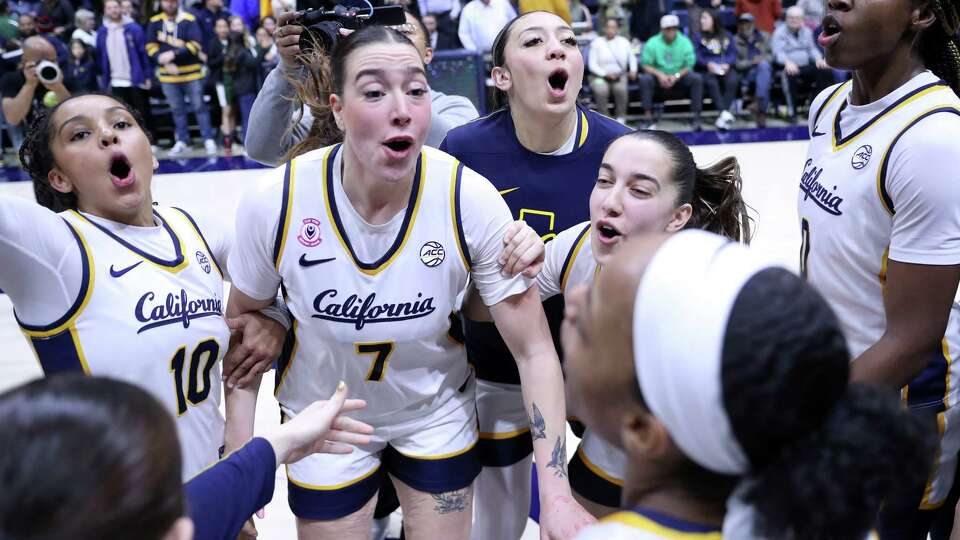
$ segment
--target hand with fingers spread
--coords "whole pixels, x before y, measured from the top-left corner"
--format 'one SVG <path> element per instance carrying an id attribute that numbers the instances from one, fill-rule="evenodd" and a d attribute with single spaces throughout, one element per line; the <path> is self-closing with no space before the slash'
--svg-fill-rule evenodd
<path id="1" fill-rule="evenodd" d="M 545 247 L 543 241 L 537 233 L 523 221 L 517 220 L 508 227 L 503 239 L 504 247 L 497 261 L 502 267 L 501 274 L 505 276 L 513 276 L 521 273 L 528 278 L 535 278 L 541 270 L 544 261 Z"/>
<path id="2" fill-rule="evenodd" d="M 352 445 L 369 444 L 373 428 L 367 424 L 343 415 L 345 413 L 361 409 L 366 406 L 366 401 L 357 399 L 347 399 L 347 386 L 342 380 L 329 400 L 314 402 L 288 421 L 284 422 L 272 433 L 264 436 L 274 449 L 278 465 L 292 463 L 314 453 L 347 454 L 353 451 Z"/>
<path id="3" fill-rule="evenodd" d="M 268 371 L 280 354 L 286 335 L 286 329 L 278 322 L 260 313 L 251 312 L 242 314 L 234 318 L 227 318 L 227 324 L 231 331 L 230 347 L 223 361 L 223 378 L 228 388 L 245 387 L 257 376 Z"/>
<path id="4" fill-rule="evenodd" d="M 582 528 L 597 520 L 568 494 L 559 494 L 542 501 L 540 519 L 540 540 L 565 540 L 574 538 Z"/>

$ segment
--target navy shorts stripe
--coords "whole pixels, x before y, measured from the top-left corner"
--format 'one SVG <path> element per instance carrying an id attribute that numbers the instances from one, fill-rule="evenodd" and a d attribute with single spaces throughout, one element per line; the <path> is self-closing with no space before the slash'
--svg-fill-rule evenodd
<path id="1" fill-rule="evenodd" d="M 339 489 L 323 490 L 316 490 L 302 487 L 288 481 L 288 502 L 293 514 L 303 519 L 320 520 L 332 520 L 347 516 L 361 509 L 377 492 L 380 487 L 383 477 L 382 469 L 353 484 Z"/>
<path id="2" fill-rule="evenodd" d="M 568 471 L 571 488 L 580 496 L 594 503 L 610 507 L 619 508 L 621 504 L 621 487 L 599 476 L 589 469 L 580 456 L 580 452 L 576 452 L 568 465 Z"/>
<path id="3" fill-rule="evenodd" d="M 937 412 L 941 412 L 945 410 L 944 400 L 946 392 L 946 381 L 949 365 L 941 350 L 939 350 L 933 355 L 929 364 L 916 378 L 909 383 L 907 393 L 907 405 L 911 408 L 931 408 Z"/>
<path id="4" fill-rule="evenodd" d="M 524 459 L 533 452 L 532 438 L 528 431 L 514 437 L 505 439 L 480 439 L 477 446 L 479 461 L 483 467 L 504 467 L 513 465 Z"/>
<path id="5" fill-rule="evenodd" d="M 420 459 L 403 455 L 391 446 L 388 445 L 383 452 L 381 458 L 390 474 L 416 490 L 428 493 L 444 493 L 469 487 L 482 469 L 477 454 L 477 445 L 463 453 L 449 458 L 437 459 Z"/>

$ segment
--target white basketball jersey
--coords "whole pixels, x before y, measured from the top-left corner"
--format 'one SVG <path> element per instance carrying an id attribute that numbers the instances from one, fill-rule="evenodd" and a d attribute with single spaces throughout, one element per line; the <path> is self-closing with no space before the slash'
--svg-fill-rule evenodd
<path id="1" fill-rule="evenodd" d="M 282 405 L 297 413 L 314 400 L 329 398 L 341 379 L 348 383 L 351 397 L 365 399 L 368 405 L 356 416 L 377 423 L 387 417 L 392 425 L 436 409 L 465 387 L 470 373 L 463 347 L 448 336 L 457 295 L 466 287 L 470 265 L 459 217 L 459 191 L 463 168 L 456 159 L 429 148 L 423 148 L 402 224 L 390 248 L 376 261 L 359 260 L 345 231 L 337 204 L 334 182 L 340 182 L 340 144 L 308 153 L 287 164 L 284 180 L 284 201 L 273 259 L 282 280 L 282 290 L 295 320 L 292 338 L 278 367 L 277 396 Z"/>
<path id="2" fill-rule="evenodd" d="M 61 214 L 79 244 L 83 261 L 83 284 L 75 304 L 61 320 L 44 327 L 20 324 L 47 375 L 72 371 L 122 380 L 143 388 L 160 401 L 175 418 L 182 450 L 184 479 L 190 478 L 219 458 L 218 451 L 223 442 L 224 421 L 220 413 L 221 381 L 219 361 L 226 352 L 230 333 L 223 318 L 223 279 L 218 265 L 193 220 L 181 210 L 168 208 L 155 210 L 154 215 L 169 235 L 177 256 L 171 260 L 163 260 L 138 249 L 99 224 L 72 210 Z"/>
<path id="3" fill-rule="evenodd" d="M 541 272 L 538 281 L 543 296 L 555 294 L 568 294 L 576 285 L 592 283 L 598 270 L 598 266 L 592 254 L 592 247 L 590 239 L 590 222 L 583 222 L 563 231 L 552 241 L 546 245 L 547 252 L 546 257 L 551 261 L 544 266 L 545 271 Z"/>
<path id="4" fill-rule="evenodd" d="M 867 121 L 844 131 L 841 127 L 844 111 L 850 114 L 848 99 L 852 86 L 850 82 L 827 89 L 815 102 L 823 104 L 811 114 L 811 141 L 800 183 L 798 206 L 802 235 L 800 259 L 802 274 L 822 293 L 838 316 L 845 334 L 852 357 L 857 357 L 881 338 L 886 327 L 883 299 L 887 265 L 896 211 L 888 186 L 891 181 L 889 167 L 894 151 L 903 152 L 901 136 L 911 129 L 931 129 L 917 123 L 934 115 L 960 114 L 960 101 L 950 88 L 931 73 L 927 72 L 917 76 L 878 106 L 876 113 L 866 117 Z M 950 407 L 957 402 L 958 365 L 951 361 L 960 349 L 960 313 L 956 304 L 951 313 L 941 352 L 933 358 L 928 368 L 904 390 L 906 401 L 913 407 Z M 938 182 L 938 172 L 931 169 L 922 181 Z"/>

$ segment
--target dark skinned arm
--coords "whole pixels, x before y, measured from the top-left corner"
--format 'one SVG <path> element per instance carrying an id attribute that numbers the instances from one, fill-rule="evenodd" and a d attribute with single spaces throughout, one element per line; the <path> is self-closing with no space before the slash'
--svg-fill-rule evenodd
<path id="1" fill-rule="evenodd" d="M 888 264 L 884 301 L 887 324 L 886 329 L 880 340 L 855 359 L 852 368 L 852 380 L 884 385 L 898 390 L 915 378 L 929 363 L 932 355 L 939 351 L 960 279 L 960 265 L 949 265 L 939 266 L 902 263 L 890 260 Z"/>

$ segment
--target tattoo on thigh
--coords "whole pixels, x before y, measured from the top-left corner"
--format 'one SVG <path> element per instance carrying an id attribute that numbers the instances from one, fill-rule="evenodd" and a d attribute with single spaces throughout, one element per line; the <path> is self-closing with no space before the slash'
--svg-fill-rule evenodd
<path id="1" fill-rule="evenodd" d="M 546 429 L 545 420 L 543 417 L 536 404 L 534 402 L 533 407 L 533 415 L 530 422 L 531 426 L 531 432 L 533 440 L 543 439 L 547 438 L 545 431 Z"/>
<path id="2" fill-rule="evenodd" d="M 563 436 L 558 436 L 554 447 L 552 453 L 551 459 L 546 466 L 549 469 L 554 469 L 555 476 L 563 478 L 567 476 L 566 444 L 562 437 Z"/>
<path id="3" fill-rule="evenodd" d="M 436 502 L 434 510 L 440 514 L 446 514 L 454 512 L 462 512 L 466 510 L 468 499 L 468 487 L 460 490 L 438 494 L 430 494 Z"/>

